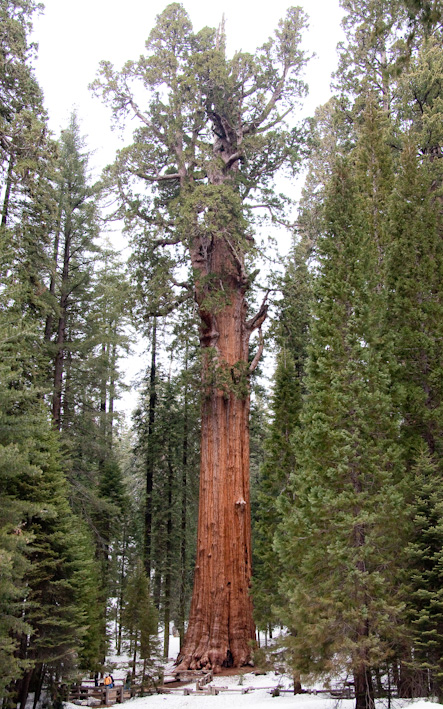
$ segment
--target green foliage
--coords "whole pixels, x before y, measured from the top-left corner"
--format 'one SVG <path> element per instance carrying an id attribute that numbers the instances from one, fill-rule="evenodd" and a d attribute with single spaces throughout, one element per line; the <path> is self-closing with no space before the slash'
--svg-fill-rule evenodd
<path id="1" fill-rule="evenodd" d="M 402 536 L 406 529 L 398 434 L 400 419 L 392 413 L 390 356 L 392 347 L 385 323 L 384 266 L 379 254 L 384 242 L 383 214 L 391 183 L 389 162 L 383 155 L 379 124 L 370 110 L 367 114 L 353 168 L 344 159 L 336 164 L 325 209 L 326 233 L 319 243 L 320 271 L 316 284 L 306 384 L 308 390 L 301 418 L 302 428 L 295 438 L 297 462 L 291 478 L 292 504 L 281 498 L 282 521 L 275 542 L 284 568 L 281 590 L 286 598 L 285 614 L 288 626 L 296 631 L 289 640 L 294 668 L 303 673 L 333 673 L 346 666 L 357 677 L 390 656 L 395 638 L 404 635 L 402 599 L 398 592 L 402 551 Z"/>
<path id="2" fill-rule="evenodd" d="M 0 389 L 2 404 L 0 420 L 0 467 L 2 483 L 1 551 L 0 555 L 3 570 L 1 594 L 4 612 L 2 616 L 1 662 L 8 667 L 2 674 L 2 694 L 9 680 L 19 678 L 22 672 L 32 673 L 44 663 L 48 673 L 67 674 L 74 664 L 85 622 L 85 603 L 83 593 L 85 578 L 89 572 L 83 549 L 84 541 L 69 507 L 66 482 L 61 467 L 57 445 L 40 392 L 32 383 L 29 375 L 33 340 L 18 323 L 14 328 L 1 322 L 2 367 L 0 374 Z"/>
<path id="3" fill-rule="evenodd" d="M 439 659 L 441 643 L 439 560 L 440 509 L 437 500 L 441 499 L 441 448 L 443 420 L 441 414 L 442 389 L 441 382 L 442 295 L 441 289 L 443 268 L 439 204 L 440 166 L 435 164 L 432 157 L 418 158 L 417 139 L 421 139 L 420 123 L 418 134 L 406 138 L 393 194 L 389 207 L 391 241 L 387 260 L 390 297 L 389 324 L 393 333 L 395 350 L 398 363 L 395 380 L 395 405 L 401 413 L 400 438 L 404 463 L 410 485 L 406 499 L 410 506 L 414 524 L 408 548 L 408 564 L 411 582 L 405 588 L 405 599 L 408 604 L 408 617 L 413 633 L 413 655 L 408 660 L 415 672 L 420 693 L 441 695 L 441 663 Z M 427 671 L 417 673 L 417 667 Z"/>
<path id="4" fill-rule="evenodd" d="M 13 352 L 19 341 L 23 344 L 23 333 L 14 332 L 0 319 L 0 400 L 3 404 L 0 408 L 0 594 L 1 619 L 0 624 L 0 697 L 4 697 L 8 686 L 26 667 L 26 663 L 17 655 L 20 633 L 30 632 L 28 627 L 21 616 L 21 602 L 24 592 L 24 583 L 23 578 L 28 566 L 26 551 L 30 538 L 23 530 L 23 522 L 30 505 L 13 495 L 12 489 L 20 475 L 25 471 L 32 473 L 32 468 L 28 453 L 31 441 L 22 442 L 25 422 L 18 416 L 13 414 L 14 409 L 26 409 L 29 398 L 24 390 L 18 392 L 18 381 L 20 373 L 14 361 Z"/>
<path id="5" fill-rule="evenodd" d="M 430 453 L 440 457 L 442 428 L 441 405 L 440 350 L 442 314 L 442 294 L 443 256 L 440 231 L 440 216 L 436 207 L 439 199 L 433 190 L 440 168 L 431 161 L 421 162 L 417 157 L 416 141 L 406 141 L 395 189 L 390 207 L 392 243 L 388 252 L 389 284 L 392 295 L 390 314 L 390 323 L 393 329 L 399 366 L 397 374 L 398 390 L 398 404 L 403 414 L 402 433 L 406 460 L 413 460 L 421 439 L 427 442 Z"/>
<path id="6" fill-rule="evenodd" d="M 143 527 L 143 517 L 146 513 L 146 474 L 152 469 L 152 492 L 150 508 L 152 516 L 152 529 L 150 543 L 150 566 L 153 577 L 153 592 L 156 604 L 163 613 L 169 608 L 171 618 L 181 631 L 184 627 L 185 618 L 190 599 L 195 552 L 195 536 L 197 519 L 200 422 L 200 362 L 196 352 L 197 342 L 195 323 L 188 312 L 183 320 L 177 320 L 171 345 L 171 365 L 174 360 L 175 375 L 166 376 L 160 366 L 156 373 L 155 386 L 156 399 L 154 424 L 150 429 L 149 420 L 151 385 L 148 377 L 134 416 L 135 443 L 134 472 L 137 487 L 134 501 L 137 506 L 136 517 L 139 521 L 139 528 Z M 139 549 L 143 544 L 142 537 L 139 541 Z"/>
<path id="7" fill-rule="evenodd" d="M 227 400 L 232 393 L 236 398 L 243 399 L 249 395 L 249 363 L 241 360 L 231 365 L 225 362 L 220 362 L 216 348 L 208 348 L 206 352 L 207 362 L 203 384 L 205 396 L 211 397 L 213 390 L 220 390 Z"/>
<path id="8" fill-rule="evenodd" d="M 157 629 L 158 621 L 157 613 L 150 596 L 149 583 L 142 563 L 139 562 L 128 580 L 126 591 L 126 600 L 123 612 L 123 624 L 127 632 L 134 657 L 138 654 L 143 659 L 152 662 L 153 656 L 158 649 Z"/>
<path id="9" fill-rule="evenodd" d="M 273 547 L 274 536 L 282 515 L 276 503 L 280 495 L 287 496 L 290 475 L 296 465 L 292 437 L 299 426 L 301 409 L 308 329 L 310 298 L 310 279 L 307 268 L 306 244 L 302 242 L 294 246 L 281 286 L 283 297 L 279 304 L 279 317 L 275 326 L 278 351 L 272 400 L 272 420 L 264 446 L 264 461 L 261 467 L 257 487 L 257 500 L 253 510 L 254 570 L 253 584 L 254 614 L 258 627 L 264 630 L 282 621 L 278 610 L 285 604 L 278 587 L 282 571 L 278 557 Z"/>

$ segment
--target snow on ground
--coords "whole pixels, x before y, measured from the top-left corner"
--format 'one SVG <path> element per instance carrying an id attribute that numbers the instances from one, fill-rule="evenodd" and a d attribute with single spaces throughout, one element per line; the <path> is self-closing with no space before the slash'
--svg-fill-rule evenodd
<path id="1" fill-rule="evenodd" d="M 341 709 L 354 709 L 355 700 L 342 700 L 338 703 L 336 699 L 327 698 L 323 696 L 282 694 L 278 697 L 272 697 L 266 689 L 258 689 L 247 694 L 223 692 L 216 696 L 200 695 L 196 694 L 185 696 L 182 690 L 175 690 L 172 694 L 156 695 L 130 700 L 128 709 L 288 709 Z M 442 709 L 443 705 L 423 700 L 408 701 L 402 700 L 393 700 L 391 704 L 392 709 L 400 709 L 411 706 L 411 709 Z M 232 685 L 228 680 L 234 680 L 233 685 L 238 684 L 239 677 L 221 678 L 217 684 Z M 377 702 L 377 709 L 387 709 L 387 700 Z M 79 709 L 75 704 L 65 703 L 66 709 Z M 244 687 L 249 686 L 245 676 Z M 254 684 L 256 687 L 258 678 L 254 677 Z M 261 681 L 268 676 L 262 676 Z"/>
<path id="2" fill-rule="evenodd" d="M 251 672 L 240 675 L 226 676 L 216 676 L 209 685 L 230 690 L 214 696 L 199 694 L 184 695 L 184 687 L 173 690 L 170 694 L 151 695 L 141 698 L 135 698 L 125 703 L 128 709 L 355 709 L 355 699 L 339 700 L 324 695 L 306 694 L 294 695 L 288 692 L 276 697 L 271 696 L 269 687 L 292 688 L 292 677 L 274 672 L 269 672 L 264 675 L 255 675 Z M 109 655 L 106 661 L 115 679 L 124 679 L 131 664 L 129 656 L 124 655 Z M 443 705 L 423 699 L 409 700 L 392 699 L 390 709 L 443 709 Z M 174 661 L 179 651 L 179 638 L 170 634 L 169 653 L 169 662 L 164 665 L 165 675 L 172 674 L 174 669 Z M 388 709 L 387 699 L 376 701 L 376 709 Z M 65 709 L 80 709 L 77 705 L 68 702 L 64 704 Z M 253 686 L 253 690 L 242 695 L 242 690 Z M 195 682 L 186 686 L 195 689 Z"/>

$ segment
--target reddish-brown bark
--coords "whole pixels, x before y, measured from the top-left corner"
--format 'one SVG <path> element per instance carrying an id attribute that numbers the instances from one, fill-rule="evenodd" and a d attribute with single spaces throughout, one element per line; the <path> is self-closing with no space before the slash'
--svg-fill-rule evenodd
<path id="1" fill-rule="evenodd" d="M 209 253 L 211 272 L 220 275 L 220 296 L 225 302 L 216 312 L 208 313 L 204 307 L 206 292 L 197 286 L 197 298 L 203 323 L 201 337 L 204 353 L 204 395 L 202 417 L 199 519 L 194 588 L 188 630 L 179 658 L 179 669 L 209 667 L 216 671 L 227 666 L 240 666 L 250 662 L 255 632 L 250 594 L 251 566 L 251 538 L 249 476 L 249 392 L 247 371 L 249 337 L 253 329 L 261 324 L 265 316 L 265 310 L 248 324 L 246 320 L 245 286 L 241 264 L 234 259 L 226 242 L 221 239 L 213 241 Z M 216 382 L 220 371 L 223 375 L 224 387 Z M 230 294 L 226 303 L 226 292 Z"/>

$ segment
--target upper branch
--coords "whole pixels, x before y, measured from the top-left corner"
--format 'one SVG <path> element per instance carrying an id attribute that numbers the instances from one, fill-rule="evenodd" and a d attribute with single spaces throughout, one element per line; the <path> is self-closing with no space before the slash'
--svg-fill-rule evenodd
<path id="1" fill-rule="evenodd" d="M 268 308 L 267 301 L 270 291 L 268 288 L 259 310 L 251 319 L 246 322 L 246 328 L 249 333 L 252 333 L 255 329 L 260 328 L 267 316 Z"/>
<path id="2" fill-rule="evenodd" d="M 132 174 L 133 174 L 140 178 L 150 182 L 157 182 L 173 180 L 177 180 L 181 177 L 179 173 L 149 175 L 138 170 L 130 170 Z"/>
<path id="3" fill-rule="evenodd" d="M 263 352 L 264 346 L 264 340 L 261 328 L 260 326 L 259 331 L 259 346 L 257 351 L 249 367 L 249 373 L 252 373 L 257 367 Z"/>

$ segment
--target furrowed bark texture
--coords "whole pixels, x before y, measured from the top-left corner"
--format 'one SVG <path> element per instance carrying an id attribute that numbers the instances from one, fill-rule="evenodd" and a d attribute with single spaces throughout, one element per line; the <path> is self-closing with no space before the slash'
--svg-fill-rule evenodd
<path id="1" fill-rule="evenodd" d="M 193 593 L 188 630 L 179 658 L 179 669 L 211 668 L 217 672 L 224 666 L 241 666 L 251 662 L 251 643 L 255 638 L 255 628 L 252 616 L 252 604 L 249 592 L 251 576 L 251 538 L 249 476 L 249 387 L 241 394 L 211 382 L 211 367 L 224 372 L 233 383 L 239 375 L 238 364 L 247 367 L 250 330 L 246 321 L 245 285 L 242 281 L 242 269 L 234 262 L 224 239 L 216 239 L 210 250 L 211 272 L 220 274 L 223 291 L 230 294 L 227 302 L 215 313 L 211 314 L 204 310 L 204 294 L 197 289 L 197 299 L 202 319 L 201 343 L 204 349 L 204 399 L 202 407 L 200 490 L 197 553 Z M 246 369 L 242 373 L 247 383 Z"/>

